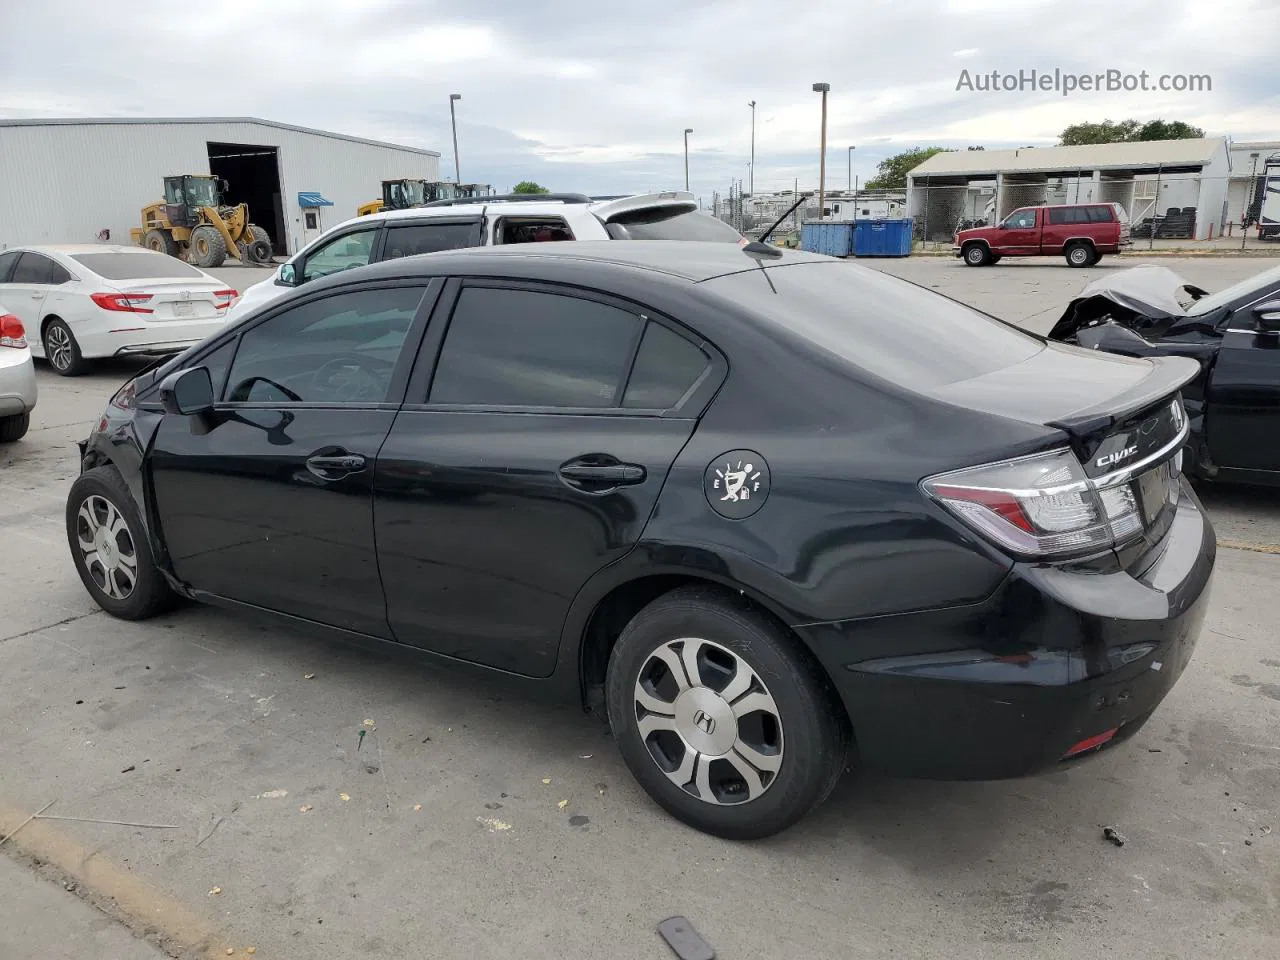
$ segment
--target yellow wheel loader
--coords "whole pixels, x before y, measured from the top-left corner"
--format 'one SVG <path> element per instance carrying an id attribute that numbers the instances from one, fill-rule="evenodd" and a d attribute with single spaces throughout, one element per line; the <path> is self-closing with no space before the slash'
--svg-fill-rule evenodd
<path id="1" fill-rule="evenodd" d="M 359 206 L 357 212 L 358 216 L 371 215 L 385 209 L 390 210 L 407 209 L 420 206 L 436 201 L 458 197 L 457 185 L 449 182 L 438 182 L 410 179 L 382 180 L 382 198 Z"/>
<path id="2" fill-rule="evenodd" d="M 249 221 L 247 204 L 228 206 L 221 203 L 226 181 L 205 174 L 164 177 L 164 200 L 144 207 L 141 212 L 142 227 L 130 229 L 131 238 L 138 245 L 185 260 L 200 268 L 217 268 L 229 256 L 246 265 L 270 263 L 272 255 L 271 241 L 265 230 Z"/>

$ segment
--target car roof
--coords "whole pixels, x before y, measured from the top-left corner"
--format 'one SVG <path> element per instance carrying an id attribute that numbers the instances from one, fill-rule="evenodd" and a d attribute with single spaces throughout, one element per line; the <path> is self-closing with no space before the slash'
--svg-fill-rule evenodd
<path id="1" fill-rule="evenodd" d="M 97 253 L 143 253 L 148 255 L 163 256 L 167 255 L 144 247 L 126 244 L 100 242 L 98 243 L 63 244 L 19 244 L 0 252 L 25 251 L 58 254 L 66 256 Z"/>
<path id="2" fill-rule="evenodd" d="M 747 270 L 812 262 L 837 263 L 834 258 L 805 252 L 777 249 L 778 257 L 759 261 L 747 254 L 739 244 L 718 241 L 634 240 L 622 241 L 597 240 L 566 243 L 519 244 L 457 249 L 393 259 L 331 276 L 349 280 L 411 275 L 480 274 L 497 269 L 505 262 L 527 265 L 537 262 L 600 264 L 640 269 L 697 282 Z"/>

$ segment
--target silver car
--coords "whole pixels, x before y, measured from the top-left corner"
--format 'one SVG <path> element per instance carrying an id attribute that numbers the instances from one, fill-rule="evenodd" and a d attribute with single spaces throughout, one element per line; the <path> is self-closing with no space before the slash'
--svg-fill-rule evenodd
<path id="1" fill-rule="evenodd" d="M 28 430 L 30 414 L 37 402 L 37 387 L 32 357 L 24 327 L 20 320 L 0 304 L 0 442 L 11 442 L 22 438 Z"/>

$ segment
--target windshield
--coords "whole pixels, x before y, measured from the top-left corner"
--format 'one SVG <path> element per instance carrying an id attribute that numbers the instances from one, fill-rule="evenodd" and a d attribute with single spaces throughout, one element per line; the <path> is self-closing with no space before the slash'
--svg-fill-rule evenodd
<path id="1" fill-rule="evenodd" d="M 1043 342 L 1012 326 L 915 285 L 874 270 L 835 262 L 798 264 L 740 271 L 703 282 L 705 287 L 732 300 L 745 311 L 763 317 L 809 341 L 814 346 L 890 382 L 914 389 L 928 389 L 977 377 L 1023 362 L 1043 349 Z"/>
<path id="2" fill-rule="evenodd" d="M 204 280 L 205 276 L 201 271 L 173 257 L 155 253 L 122 251 L 71 255 L 73 259 L 100 277 L 109 280 L 131 280 L 169 278 Z"/>
<path id="3" fill-rule="evenodd" d="M 458 192 L 455 184 L 448 182 L 433 183 L 433 200 L 443 200 L 458 198 Z"/>
<path id="4" fill-rule="evenodd" d="M 425 202 L 425 185 L 420 181 L 407 181 L 404 186 L 404 194 L 406 203 L 410 205 L 419 205 Z"/>
<path id="5" fill-rule="evenodd" d="M 184 188 L 186 192 L 186 203 L 191 206 L 217 206 L 217 195 L 216 184 L 214 179 L 197 178 L 184 180 Z"/>
<path id="6" fill-rule="evenodd" d="M 1280 284 L 1280 265 L 1237 283 L 1225 289 L 1196 301 L 1186 310 L 1187 316 L 1201 316 L 1237 300 L 1248 299 L 1249 294 L 1262 291 L 1269 286 Z"/>
<path id="7" fill-rule="evenodd" d="M 740 242 L 743 238 L 739 232 L 723 221 L 711 215 L 697 211 L 674 211 L 668 208 L 657 208 L 621 214 L 609 221 L 606 226 L 609 234 L 613 239 L 626 240 L 668 240 Z"/>

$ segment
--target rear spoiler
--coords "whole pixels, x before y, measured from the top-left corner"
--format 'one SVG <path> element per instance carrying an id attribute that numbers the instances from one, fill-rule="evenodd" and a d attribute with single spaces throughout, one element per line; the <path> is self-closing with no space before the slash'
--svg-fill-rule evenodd
<path id="1" fill-rule="evenodd" d="M 1094 406 L 1082 409 L 1046 425 L 1062 430 L 1075 438 L 1083 439 L 1109 429 L 1136 413 L 1171 396 L 1202 373 L 1200 365 L 1196 360 L 1186 357 L 1146 357 L 1152 365 L 1151 372 L 1132 390 L 1119 397 L 1112 397 Z"/>
<path id="2" fill-rule="evenodd" d="M 656 210 L 669 210 L 673 212 L 692 212 L 698 209 L 698 202 L 692 193 L 681 191 L 666 192 L 637 195 L 594 203 L 591 210 L 601 221 L 606 223 L 623 216 L 638 212 Z"/>

